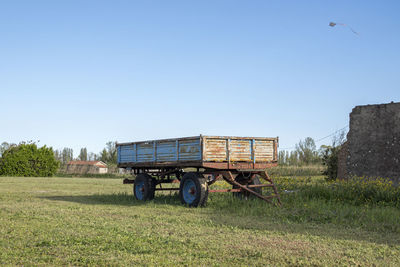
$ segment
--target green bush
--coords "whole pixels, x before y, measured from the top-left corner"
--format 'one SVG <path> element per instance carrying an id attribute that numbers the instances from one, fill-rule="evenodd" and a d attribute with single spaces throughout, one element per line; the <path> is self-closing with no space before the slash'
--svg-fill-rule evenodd
<path id="1" fill-rule="evenodd" d="M 347 203 L 353 205 L 375 205 L 380 204 L 400 207 L 400 187 L 394 186 L 392 181 L 388 179 L 382 178 L 354 177 L 347 180 L 339 180 L 335 182 L 331 181 L 326 181 L 319 179 L 313 179 L 310 177 L 306 177 L 290 178 L 283 177 L 273 179 L 280 193 L 290 192 L 297 201 L 303 199 L 303 201 L 314 199 L 319 199 L 329 201 L 334 201 L 340 203 Z"/>
<path id="2" fill-rule="evenodd" d="M 329 181 L 334 181 L 337 179 L 338 163 L 338 153 L 341 147 L 342 146 L 332 146 L 334 147 L 328 146 L 324 146 L 322 154 L 322 162 L 325 167 L 326 165 L 326 170 L 322 173 L 326 176 L 326 180 Z"/>
<path id="3" fill-rule="evenodd" d="M 267 170 L 268 174 L 273 177 L 290 176 L 295 176 L 293 177 L 302 176 L 318 176 L 322 174 L 326 171 L 326 167 L 325 167 L 321 165 L 317 165 L 295 166 L 282 166 L 281 165 L 268 169 Z"/>
<path id="4" fill-rule="evenodd" d="M 44 146 L 39 149 L 35 143 L 19 143 L 21 144 L 12 146 L 5 151 L 4 151 L 0 160 L 0 175 L 9 176 L 31 176 L 42 177 L 53 176 L 57 170 L 59 165 L 58 161 L 56 161 L 52 148 Z"/>

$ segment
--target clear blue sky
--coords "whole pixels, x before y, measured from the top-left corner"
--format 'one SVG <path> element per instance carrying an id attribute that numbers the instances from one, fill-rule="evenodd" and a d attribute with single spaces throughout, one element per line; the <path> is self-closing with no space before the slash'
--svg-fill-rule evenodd
<path id="1" fill-rule="evenodd" d="M 17 143 L 24 140 L 40 140 L 40 144 L 55 148 L 72 147 L 76 156 L 82 146 L 97 154 L 110 139 L 121 142 L 197 135 L 280 136 L 280 148 L 289 147 L 308 136 L 318 139 L 348 124 L 348 115 L 355 105 L 374 104 L 400 100 L 400 1 L 171 1 L 13 1 L 0 1 L 0 89 L 1 95 L 0 142 L 4 141 Z M 359 37 L 343 26 L 328 27 L 330 21 L 346 23 L 359 32 Z"/>

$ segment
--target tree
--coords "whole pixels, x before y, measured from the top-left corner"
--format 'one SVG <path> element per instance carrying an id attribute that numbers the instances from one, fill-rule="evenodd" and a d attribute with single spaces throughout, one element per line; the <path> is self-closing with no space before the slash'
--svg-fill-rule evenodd
<path id="1" fill-rule="evenodd" d="M 288 158 L 288 165 L 292 165 L 292 166 L 300 164 L 299 163 L 298 152 L 296 151 L 291 151 Z"/>
<path id="2" fill-rule="evenodd" d="M 106 143 L 106 149 L 108 157 L 107 159 L 107 163 L 117 164 L 117 155 L 116 142 L 114 142 L 110 141 Z"/>
<path id="3" fill-rule="evenodd" d="M 54 150 L 54 156 L 57 161 L 61 163 L 60 164 L 62 163 L 62 154 L 60 150 Z"/>
<path id="4" fill-rule="evenodd" d="M 2 154 L 12 146 L 15 146 L 15 144 L 10 144 L 6 142 L 3 142 L 0 146 L 0 158 Z"/>
<path id="5" fill-rule="evenodd" d="M 97 159 L 97 155 L 95 153 L 91 152 L 88 154 L 88 160 L 91 161 L 96 161 Z"/>
<path id="6" fill-rule="evenodd" d="M 100 160 L 106 163 L 108 160 L 108 154 L 106 149 L 104 148 L 100 154 Z"/>
<path id="7" fill-rule="evenodd" d="M 331 146 L 324 146 L 326 145 L 321 146 L 321 149 L 322 163 L 327 167 L 323 174 L 326 175 L 326 180 L 331 181 L 333 181 L 337 179 L 338 164 L 338 154 L 339 152 L 346 140 L 345 133 L 346 132 L 342 131 L 341 132 L 333 137 L 332 144 Z"/>
<path id="8" fill-rule="evenodd" d="M 73 160 L 73 149 L 71 148 L 64 148 L 62 151 L 62 164 L 65 166 L 69 162 Z"/>
<path id="9" fill-rule="evenodd" d="M 287 164 L 286 157 L 286 152 L 285 150 L 281 150 L 280 152 L 279 150 L 278 157 L 278 164 L 281 165 L 285 165 Z"/>
<path id="10" fill-rule="evenodd" d="M 88 160 L 88 156 L 87 149 L 85 146 L 85 148 L 81 148 L 79 156 L 79 160 L 83 161 L 87 161 Z"/>
<path id="11" fill-rule="evenodd" d="M 304 141 L 300 140 L 300 142 L 296 145 L 296 149 L 300 163 L 307 165 L 314 163 L 316 163 L 319 161 L 319 157 L 314 140 L 310 137 L 306 137 Z"/>
<path id="12" fill-rule="evenodd" d="M 55 159 L 54 153 L 51 147 L 49 148 L 45 146 L 38 148 L 35 143 L 24 143 L 24 142 L 17 145 L 11 146 L 6 150 L 4 151 L 0 160 L 0 175 L 15 176 L 30 176 L 43 177 L 50 176 L 54 175 L 57 170 L 59 166 L 59 162 Z"/>
<path id="13" fill-rule="evenodd" d="M 68 163 L 69 162 L 73 160 L 73 150 L 70 148 L 65 148 L 62 150 L 55 150 L 54 153 L 55 157 L 60 163 L 61 167 L 65 167 Z"/>

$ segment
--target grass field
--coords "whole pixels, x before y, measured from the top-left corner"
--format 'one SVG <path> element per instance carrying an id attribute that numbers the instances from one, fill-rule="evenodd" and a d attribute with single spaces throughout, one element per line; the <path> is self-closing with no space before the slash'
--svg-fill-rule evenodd
<path id="1" fill-rule="evenodd" d="M 322 174 L 326 169 L 326 167 L 319 164 L 317 165 L 295 166 L 291 166 L 279 165 L 268 170 L 269 175 L 273 177 L 282 176 L 317 176 L 322 175 Z"/>
<path id="2" fill-rule="evenodd" d="M 226 193 L 211 193 L 206 208 L 188 208 L 181 205 L 176 195 L 157 195 L 154 201 L 143 203 L 133 200 L 131 185 L 123 185 L 120 179 L 70 178 L 20 178 L 0 177 L 0 265 L 197 265 L 240 265 L 245 266 L 318 265 L 400 266 L 400 210 L 398 206 L 385 203 L 377 205 L 342 202 L 291 193 L 282 194 L 283 207 L 277 208 L 256 199 L 246 201 L 237 199 Z"/>

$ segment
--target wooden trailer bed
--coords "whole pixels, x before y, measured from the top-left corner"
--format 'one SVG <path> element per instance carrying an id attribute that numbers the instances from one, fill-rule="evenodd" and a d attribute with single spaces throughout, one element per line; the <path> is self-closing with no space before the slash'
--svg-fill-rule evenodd
<path id="1" fill-rule="evenodd" d="M 181 185 L 179 189 L 182 202 L 191 206 L 205 205 L 207 192 L 230 192 L 241 193 L 246 196 L 253 195 L 270 202 L 273 197 L 277 198 L 279 204 L 279 196 L 272 181 L 268 176 L 266 169 L 277 165 L 278 151 L 278 138 L 254 137 L 208 136 L 201 136 L 123 143 L 117 143 L 118 167 L 128 169 L 136 176 L 136 180 L 125 179 L 123 183 L 134 183 L 134 193 L 137 199 L 146 200 L 154 198 L 154 191 L 165 190 L 155 186 L 162 183 L 169 183 L 176 179 L 180 181 Z M 232 184 L 233 189 L 221 190 L 209 190 L 208 186 L 221 178 Z M 261 195 L 261 187 L 272 187 L 274 195 L 266 196 Z M 260 184 L 258 176 L 265 179 L 269 184 Z M 184 168 L 196 168 L 195 172 L 187 172 Z M 196 196 L 190 201 L 190 196 Z M 203 188 L 206 193 L 201 194 Z M 190 184 L 185 187 L 185 182 Z M 177 190 L 172 188 L 169 190 Z"/>

